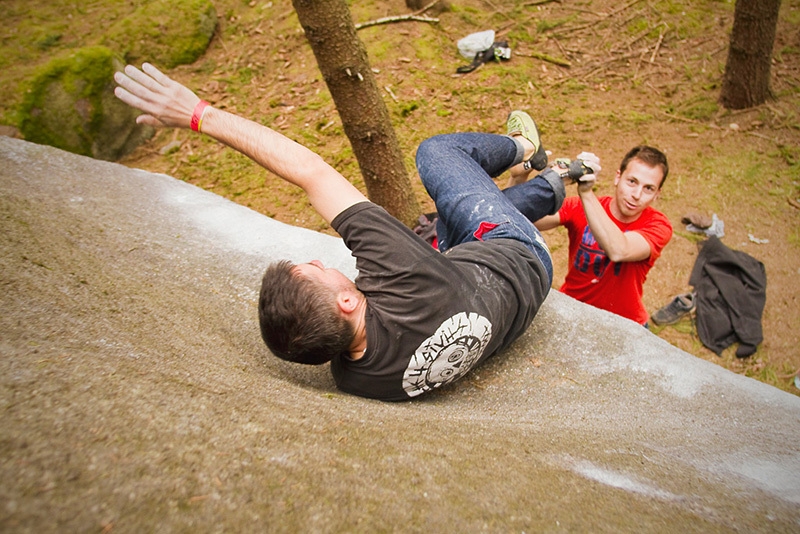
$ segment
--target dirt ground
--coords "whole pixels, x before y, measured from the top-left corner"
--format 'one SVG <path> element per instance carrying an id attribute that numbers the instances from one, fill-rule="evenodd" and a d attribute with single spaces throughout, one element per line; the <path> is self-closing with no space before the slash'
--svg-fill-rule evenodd
<path id="1" fill-rule="evenodd" d="M 800 135 L 800 0 L 783 0 L 772 68 L 773 100 L 752 110 L 728 112 L 717 105 L 733 14 L 733 2 L 643 1 L 616 2 L 612 0 L 494 3 L 488 0 L 466 0 L 435 16 L 438 22 L 413 21 L 379 25 L 359 31 L 388 106 L 423 210 L 432 208 L 414 172 L 413 155 L 420 140 L 437 133 L 476 130 L 502 133 L 507 112 L 515 108 L 527 109 L 539 122 L 546 147 L 556 156 L 573 156 L 584 150 L 596 152 L 604 163 L 597 190 L 610 194 L 615 168 L 627 149 L 642 142 L 660 147 L 670 158 L 671 172 L 656 206 L 671 219 L 675 233 L 645 285 L 645 304 L 652 313 L 688 288 L 688 280 L 702 237 L 687 231 L 680 220 L 686 213 L 716 214 L 726 225 L 723 242 L 764 262 L 768 279 L 767 302 L 763 318 L 764 341 L 755 355 L 739 361 L 733 346 L 718 357 L 699 342 L 692 317 L 654 332 L 689 353 L 799 395 L 793 381 L 800 369 L 800 285 Z M 289 1 L 219 1 L 215 2 L 220 19 L 217 34 L 205 56 L 195 63 L 168 72 L 213 104 L 257 120 L 314 149 L 359 186 L 364 186 L 334 107 Z M 169 174 L 223 195 L 278 220 L 331 233 L 296 191 L 225 148 L 191 132 L 165 130 L 122 162 L 126 165 Z M 106 22 L 120 16 L 120 8 L 93 1 L 81 8 L 67 2 L 10 2 L 2 6 L 12 29 L 4 29 L 4 51 L 15 37 L 13 21 L 40 16 L 42 28 L 54 25 L 58 8 L 70 19 L 54 46 L 42 48 L 7 68 L 5 78 L 23 75 L 27 66 L 43 62 L 49 55 L 90 42 Z M 493 28 L 513 48 L 511 61 L 486 65 L 469 74 L 456 75 L 455 68 L 469 62 L 458 55 L 456 42 L 467 34 Z M 402 1 L 360 2 L 351 6 L 356 23 L 409 12 Z M 557 287 L 566 272 L 566 233 L 558 230 L 545 235 L 555 254 Z"/>

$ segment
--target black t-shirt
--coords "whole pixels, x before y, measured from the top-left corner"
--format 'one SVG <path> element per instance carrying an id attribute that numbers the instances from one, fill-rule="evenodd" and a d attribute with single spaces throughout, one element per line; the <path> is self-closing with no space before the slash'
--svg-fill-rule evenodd
<path id="1" fill-rule="evenodd" d="M 367 298 L 366 323 L 367 347 L 362 359 L 334 358 L 330 365 L 337 385 L 343 391 L 361 396 L 385 400 L 407 400 L 462 377 L 467 371 L 512 342 L 526 330 L 547 295 L 549 284 L 545 269 L 533 253 L 515 240 L 498 239 L 460 244 L 441 254 L 377 205 L 363 201 L 350 207 L 335 218 L 332 225 L 355 257 L 358 274 L 355 283 Z"/>

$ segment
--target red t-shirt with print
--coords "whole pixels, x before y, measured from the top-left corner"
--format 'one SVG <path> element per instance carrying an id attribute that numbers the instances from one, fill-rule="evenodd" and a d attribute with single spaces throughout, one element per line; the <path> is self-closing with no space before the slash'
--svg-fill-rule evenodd
<path id="1" fill-rule="evenodd" d="M 648 206 L 637 220 L 630 223 L 622 223 L 611 214 L 610 207 L 613 197 L 609 196 L 600 197 L 599 201 L 610 218 L 623 232 L 636 231 L 648 241 L 651 251 L 648 259 L 632 262 L 611 262 L 595 239 L 589 227 L 579 196 L 566 198 L 559 212 L 561 224 L 567 228 L 569 236 L 569 270 L 560 291 L 590 305 L 612 312 L 642 324 L 648 323 L 649 315 L 642 301 L 643 285 L 649 271 L 672 236 L 672 227 L 666 215 Z"/>

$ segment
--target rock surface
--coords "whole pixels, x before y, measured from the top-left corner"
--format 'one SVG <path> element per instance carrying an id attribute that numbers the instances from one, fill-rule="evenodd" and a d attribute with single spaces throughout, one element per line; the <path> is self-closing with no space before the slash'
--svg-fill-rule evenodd
<path id="1" fill-rule="evenodd" d="M 677 350 L 637 325 L 553 292 L 526 335 L 506 351 L 461 381 L 420 400 L 390 405 L 337 393 L 327 369 L 291 365 L 270 356 L 257 331 L 256 304 L 261 272 L 270 260 L 285 257 L 299 262 L 318 258 L 353 275 L 353 260 L 337 239 L 282 224 L 168 176 L 151 174 L 0 136 L 1 279 L 0 306 L 0 529 L 7 532 L 146 531 L 402 532 L 681 531 L 798 532 L 800 522 L 800 399 Z"/>

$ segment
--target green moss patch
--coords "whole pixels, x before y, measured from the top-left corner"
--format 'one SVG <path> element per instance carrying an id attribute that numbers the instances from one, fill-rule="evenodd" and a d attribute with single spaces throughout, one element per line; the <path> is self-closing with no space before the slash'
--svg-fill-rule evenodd
<path id="1" fill-rule="evenodd" d="M 105 47 L 89 47 L 65 57 L 54 58 L 37 72 L 24 96 L 19 113 L 20 130 L 27 140 L 60 148 L 84 155 L 91 155 L 91 132 L 97 128 L 102 115 L 101 93 L 113 80 L 113 72 L 122 65 L 118 59 L 116 65 L 113 52 Z"/>
<path id="2" fill-rule="evenodd" d="M 148 61 L 166 68 L 172 68 L 178 65 L 192 63 L 204 53 L 214 33 L 217 22 L 216 10 L 210 0 L 155 0 L 142 6 L 130 15 L 113 25 L 103 39 L 103 44 L 121 53 L 127 62 Z"/>
<path id="3" fill-rule="evenodd" d="M 113 94 L 113 73 L 123 67 L 122 60 L 108 48 L 97 46 L 80 49 L 69 55 L 55 58 L 37 70 L 25 93 L 18 113 L 20 130 L 26 140 L 59 148 L 78 154 L 112 160 L 129 151 L 153 132 L 135 124 L 135 111 L 115 98 Z"/>

